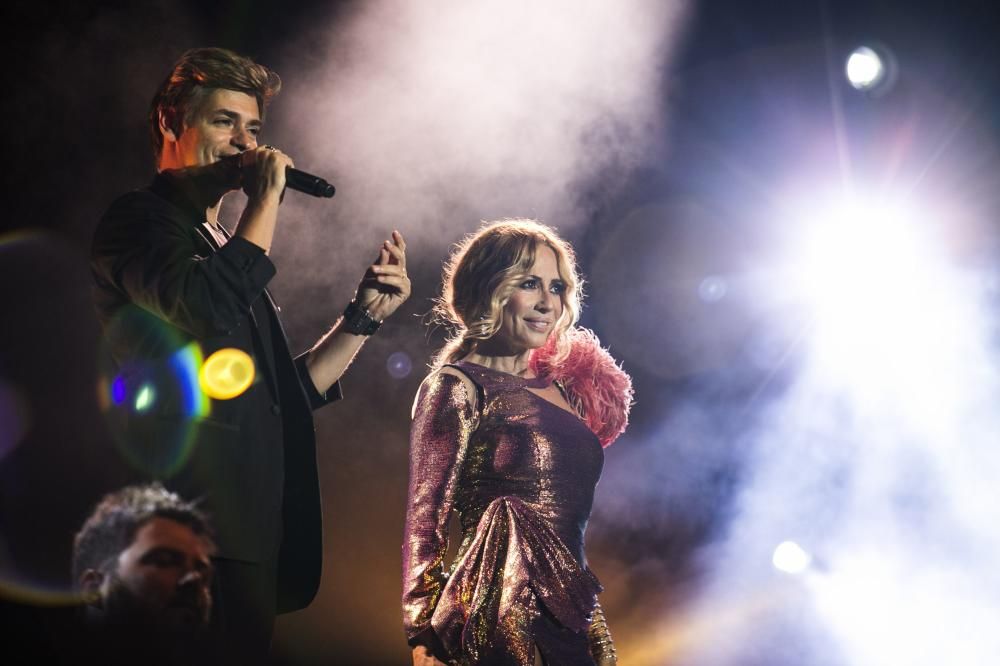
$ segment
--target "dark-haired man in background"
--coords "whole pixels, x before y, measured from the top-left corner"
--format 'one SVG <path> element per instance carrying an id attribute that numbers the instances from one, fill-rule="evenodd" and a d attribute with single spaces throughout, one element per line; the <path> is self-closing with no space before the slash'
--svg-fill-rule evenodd
<path id="1" fill-rule="evenodd" d="M 121 437 L 133 463 L 187 497 L 203 499 L 217 532 L 216 603 L 224 643 L 234 663 L 262 659 L 269 646 L 275 614 L 308 606 L 318 588 L 322 555 L 320 503 L 312 411 L 342 396 L 338 381 L 365 340 L 410 294 L 404 242 L 398 231 L 382 244 L 351 302 L 331 331 L 304 354 L 292 359 L 273 301 L 265 288 L 277 269 L 267 256 L 276 230 L 290 157 L 272 147 L 258 145 L 265 107 L 281 86 L 274 72 L 229 50 L 208 48 L 185 52 L 161 86 L 151 105 L 150 122 L 159 173 L 148 188 L 127 194 L 112 204 L 95 233 L 91 260 L 98 312 L 118 371 L 113 383 L 118 394 Z M 245 392 L 231 399 L 212 399 L 208 412 L 192 413 L 190 393 L 177 383 L 176 360 L 193 344 L 204 359 L 220 349 L 237 348 L 252 357 L 257 379 Z M 231 235 L 218 221 L 222 196 L 242 187 L 248 201 Z"/>
<path id="2" fill-rule="evenodd" d="M 215 548 L 207 518 L 193 505 L 158 484 L 127 487 L 104 497 L 75 536 L 73 552 L 73 576 L 85 602 L 83 630 L 67 647 L 80 652 L 67 657 L 98 659 L 103 663 L 190 664 L 205 661 L 212 600 L 210 588 L 212 573 L 211 557 Z"/>

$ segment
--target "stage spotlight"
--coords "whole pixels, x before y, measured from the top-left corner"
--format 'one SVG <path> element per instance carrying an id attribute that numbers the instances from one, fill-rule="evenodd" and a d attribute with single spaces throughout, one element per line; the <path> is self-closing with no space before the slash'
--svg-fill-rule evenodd
<path id="1" fill-rule="evenodd" d="M 799 338 L 811 381 L 852 398 L 857 409 L 882 411 L 884 419 L 900 419 L 928 433 L 946 429 L 947 397 L 952 400 L 964 394 L 970 354 L 975 354 L 975 337 L 986 323 L 970 290 L 970 276 L 949 261 L 947 229 L 940 217 L 946 213 L 929 204 L 887 193 L 877 197 L 856 196 L 847 201 L 812 199 L 810 212 L 802 212 L 796 232 L 803 235 L 795 245 L 787 294 L 801 305 Z"/>
<path id="2" fill-rule="evenodd" d="M 781 571 L 792 574 L 798 574 L 803 572 L 810 566 L 812 559 L 810 555 L 796 543 L 792 541 L 784 541 L 775 548 L 772 558 L 772 562 L 775 568 Z"/>
<path id="3" fill-rule="evenodd" d="M 872 379 L 871 373 L 912 369 L 915 361 L 940 333 L 940 322 L 927 306 L 938 299 L 945 284 L 938 270 L 932 241 L 926 237 L 914 210 L 887 203 L 856 201 L 845 204 L 825 206 L 829 216 L 804 226 L 805 237 L 799 246 L 799 266 L 795 281 L 814 313 L 811 336 L 817 360 L 838 374 L 856 374 L 855 379 Z"/>
<path id="4" fill-rule="evenodd" d="M 852 87 L 861 92 L 876 97 L 885 93 L 891 89 L 897 77 L 898 69 L 893 52 L 883 44 L 871 44 L 857 47 L 848 57 L 845 66 L 845 76 Z"/>
<path id="5" fill-rule="evenodd" d="M 846 73 L 848 80 L 853 87 L 861 91 L 871 90 L 885 79 L 886 71 L 886 66 L 883 60 L 875 50 L 866 46 L 861 46 L 854 50 L 847 59 L 846 68 Z"/>

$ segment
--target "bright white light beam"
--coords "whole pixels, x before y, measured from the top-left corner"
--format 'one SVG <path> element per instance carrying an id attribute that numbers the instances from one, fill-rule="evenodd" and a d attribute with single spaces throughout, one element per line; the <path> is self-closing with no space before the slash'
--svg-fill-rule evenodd
<path id="1" fill-rule="evenodd" d="M 848 58 L 846 65 L 846 75 L 851 85 L 857 90 L 870 90 L 880 83 L 885 78 L 885 67 L 881 58 L 876 51 L 866 46 L 861 46 L 853 51 Z"/>
<path id="2" fill-rule="evenodd" d="M 950 265 L 941 240 L 944 231 L 928 213 L 886 199 L 879 202 L 858 200 L 839 205 L 813 205 L 811 214 L 800 219 L 798 226 L 803 233 L 795 251 L 797 263 L 791 280 L 796 299 L 811 311 L 811 327 L 806 331 L 812 366 L 831 388 L 849 389 L 858 405 L 906 411 L 889 415 L 924 428 L 937 428 L 950 396 L 959 396 L 967 380 L 969 340 L 981 326 L 980 316 L 968 293 L 967 277 Z"/>

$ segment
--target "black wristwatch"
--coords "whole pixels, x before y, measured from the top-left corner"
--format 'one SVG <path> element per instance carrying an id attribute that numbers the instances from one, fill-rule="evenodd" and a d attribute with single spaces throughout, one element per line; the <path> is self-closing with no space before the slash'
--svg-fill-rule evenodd
<path id="1" fill-rule="evenodd" d="M 374 319 L 366 308 L 362 306 L 354 299 L 346 308 L 343 313 L 343 321 L 341 329 L 351 334 L 369 336 L 376 332 L 383 322 Z"/>

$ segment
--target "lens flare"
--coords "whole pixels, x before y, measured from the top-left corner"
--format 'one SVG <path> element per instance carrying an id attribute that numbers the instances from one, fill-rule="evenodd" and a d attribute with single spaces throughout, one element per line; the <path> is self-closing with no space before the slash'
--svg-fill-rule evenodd
<path id="1" fill-rule="evenodd" d="M 404 352 L 395 352 L 388 357 L 386 364 L 388 373 L 393 377 L 397 379 L 402 379 L 408 376 L 412 371 L 412 362 L 409 356 Z"/>
<path id="2" fill-rule="evenodd" d="M 156 391 L 154 387 L 148 383 L 141 386 L 136 396 L 134 403 L 134 410 L 140 413 L 148 411 L 154 404 L 156 400 Z"/>
<path id="3" fill-rule="evenodd" d="M 14 558 L 8 536 L 3 529 L 0 533 L 0 607 L 7 611 L 6 602 L 35 607 L 53 607 L 78 606 L 83 601 L 80 594 L 64 579 L 63 575 L 50 572 L 35 571 L 30 553 L 23 558 Z M 4 613 L 5 618 L 14 617 Z M 9 628 L 5 638 L 9 635 Z"/>
<path id="4" fill-rule="evenodd" d="M 84 600 L 79 593 L 67 587 L 27 579 L 23 574 L 18 574 L 0 569 L 0 599 L 7 600 L 17 603 L 40 607 L 79 606 Z"/>
<path id="5" fill-rule="evenodd" d="M 110 389 L 110 396 L 111 400 L 114 405 L 121 405 L 125 400 L 127 396 L 127 388 L 124 379 L 121 377 L 116 377 L 112 383 Z"/>
<path id="6" fill-rule="evenodd" d="M 16 449 L 29 428 L 30 414 L 28 403 L 21 391 L 11 384 L 0 379 L 0 461 Z"/>
<path id="7" fill-rule="evenodd" d="M 206 359 L 199 374 L 199 385 L 204 393 L 217 400 L 227 400 L 237 397 L 246 391 L 252 385 L 255 375 L 255 368 L 253 360 L 250 355 L 240 349 L 232 348 L 225 348 L 215 352 Z"/>
<path id="8" fill-rule="evenodd" d="M 698 290 L 699 299 L 706 303 L 715 303 L 723 299 L 726 295 L 728 288 L 726 279 L 720 276 L 713 275 L 703 279 L 699 285 Z"/>
<path id="9" fill-rule="evenodd" d="M 198 343 L 184 340 L 178 332 L 156 316 L 135 307 L 126 307 L 107 324 L 104 341 L 109 347 L 99 357 L 102 361 L 98 390 L 98 401 L 122 458 L 141 474 L 158 478 L 167 478 L 178 471 L 190 458 L 202 419 L 211 413 L 211 401 L 199 384 L 203 353 Z M 141 357 L 111 362 L 123 340 L 141 341 Z"/>
<path id="10" fill-rule="evenodd" d="M 169 364 L 174 377 L 178 379 L 182 412 L 192 418 L 207 416 L 211 410 L 209 395 L 204 392 L 200 384 L 200 374 L 203 367 L 203 355 L 200 347 L 197 343 L 193 342 L 183 347 L 170 357 Z"/>

